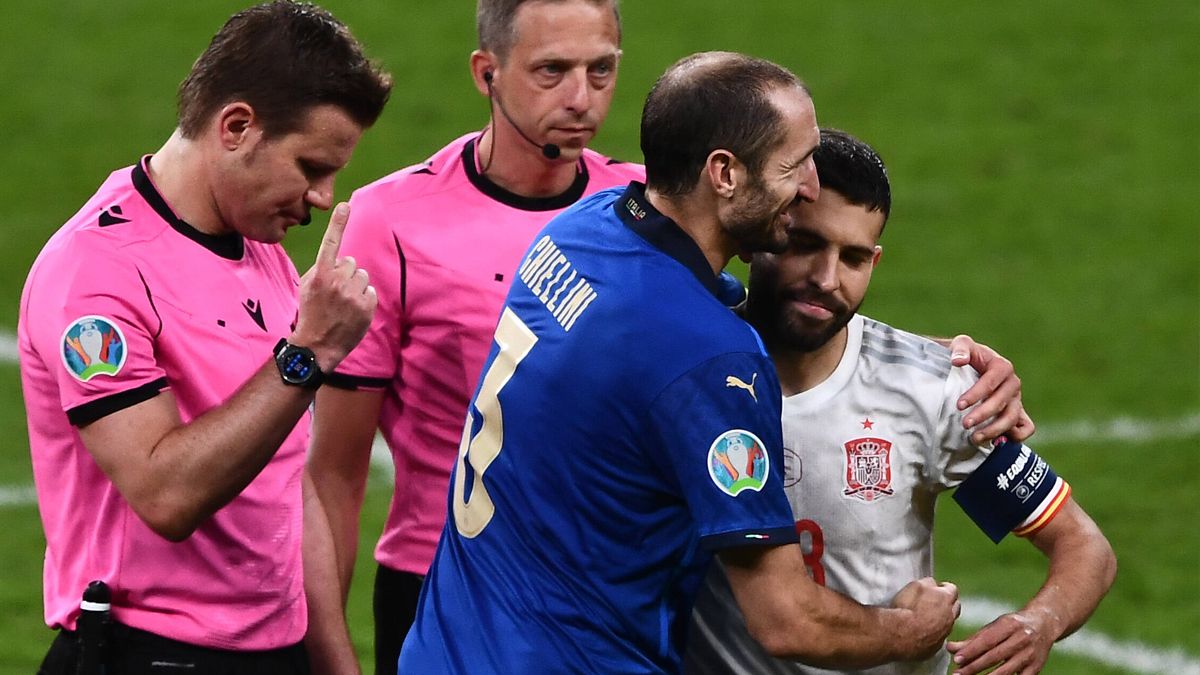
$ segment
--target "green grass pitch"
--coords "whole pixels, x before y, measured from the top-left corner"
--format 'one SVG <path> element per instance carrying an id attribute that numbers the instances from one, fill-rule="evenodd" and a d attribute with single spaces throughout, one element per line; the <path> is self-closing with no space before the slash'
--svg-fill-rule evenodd
<path id="1" fill-rule="evenodd" d="M 1120 561 L 1119 579 L 1087 629 L 1200 659 L 1200 531 L 1193 520 L 1200 511 L 1200 432 L 1200 231 L 1194 205 L 1200 182 L 1200 4 L 1183 0 L 1143 4 L 1115 0 L 993 3 L 806 3 L 636 0 L 624 3 L 624 59 L 613 111 L 594 147 L 636 161 L 639 106 L 655 76 L 678 57 L 704 49 L 735 49 L 777 60 L 799 73 L 812 88 L 820 123 L 849 130 L 875 145 L 889 165 L 896 200 L 866 312 L 895 325 L 930 334 L 970 333 L 1013 359 L 1024 381 L 1025 403 L 1046 434 L 1032 442 L 1074 486 L 1075 496 L 1108 534 Z M 64 1 L 18 4 L 0 25 L 1 145 L 5 167 L 0 185 L 0 333 L 12 335 L 21 283 L 38 248 L 111 171 L 155 150 L 173 129 L 174 89 L 207 40 L 228 14 L 246 2 Z M 329 1 L 332 7 L 395 75 L 396 89 L 388 108 L 339 179 L 338 195 L 401 166 L 420 161 L 452 137 L 486 124 L 486 105 L 466 76 L 475 3 Z M 52 637 L 41 621 L 42 536 L 35 506 L 14 498 L 0 504 L 0 674 L 32 672 Z M 994 546 L 944 499 L 937 539 L 938 576 L 958 582 L 964 593 L 1016 604 L 1036 590 L 1044 568 L 1039 553 L 1020 540 Z M 0 367 L 0 484 L 4 495 L 19 495 L 31 482 L 17 366 L 8 359 Z M 362 553 L 350 609 L 351 628 L 365 666 L 370 669 L 370 552 L 387 506 L 389 485 L 377 476 L 367 497 Z M 1132 673 L 1082 656 L 1057 654 L 1046 669 L 1053 673 Z M 293 232 L 287 246 L 303 271 L 320 239 L 323 217 L 311 229 Z M 1150 423 L 1128 438 L 1104 433 L 1107 423 L 1122 416 Z M 1091 436 L 1065 432 L 1079 420 Z"/>

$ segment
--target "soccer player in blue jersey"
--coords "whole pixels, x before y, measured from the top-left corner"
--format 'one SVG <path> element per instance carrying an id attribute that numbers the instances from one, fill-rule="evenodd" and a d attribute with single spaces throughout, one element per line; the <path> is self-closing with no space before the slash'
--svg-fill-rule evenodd
<path id="1" fill-rule="evenodd" d="M 505 304 L 465 426 L 452 484 L 447 524 L 421 595 L 417 618 L 400 655 L 401 673 L 677 673 L 693 597 L 714 552 L 719 554 L 754 636 L 774 654 L 829 665 L 861 666 L 926 657 L 940 646 L 958 613 L 957 589 L 926 578 L 907 585 L 888 607 L 863 607 L 808 580 L 783 486 L 779 383 L 756 333 L 716 298 L 717 274 L 736 253 L 785 248 L 792 203 L 815 200 L 819 190 L 812 157 L 820 137 L 810 94 L 792 73 L 772 63 L 732 53 L 705 53 L 683 59 L 660 77 L 645 103 L 641 133 L 648 183 L 601 191 L 549 223 L 525 255 Z"/>

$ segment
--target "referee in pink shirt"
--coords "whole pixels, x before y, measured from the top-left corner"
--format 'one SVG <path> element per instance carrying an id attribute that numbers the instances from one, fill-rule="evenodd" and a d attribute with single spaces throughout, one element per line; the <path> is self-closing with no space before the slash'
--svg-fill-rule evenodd
<path id="1" fill-rule="evenodd" d="M 309 614 L 329 605 L 338 621 L 326 625 L 328 648 L 312 652 L 316 670 L 356 666 L 332 587 L 329 599 L 305 593 L 301 546 L 330 552 L 329 533 L 304 467 L 310 405 L 322 380 L 359 341 L 373 314 L 377 299 L 364 271 L 338 251 L 349 208 L 336 209 L 312 269 L 301 279 L 279 242 L 290 227 L 308 222 L 311 208 L 332 208 L 334 176 L 347 162 L 363 131 L 375 122 L 390 93 L 391 79 L 365 57 L 359 44 L 336 18 L 314 5 L 279 1 L 248 8 L 229 19 L 180 85 L 178 128 L 158 151 L 112 173 L 78 212 L 47 242 L 29 274 L 20 302 L 18 336 L 34 474 L 46 540 L 44 595 L 46 623 L 59 630 L 40 672 L 75 673 L 80 595 L 93 579 L 113 589 L 107 672 L 307 673 L 311 666 L 305 643 Z"/>
<path id="2" fill-rule="evenodd" d="M 492 111 L 489 125 L 451 141 L 424 162 L 396 172 L 354 192 L 351 221 L 342 250 L 370 269 L 380 302 L 369 332 L 318 396 L 310 467 L 334 534 L 343 600 L 349 587 L 358 544 L 358 522 L 373 437 L 378 428 L 389 445 L 395 465 L 395 495 L 377 547 L 374 609 L 376 674 L 395 673 L 400 647 L 412 623 L 418 595 L 446 519 L 447 485 L 462 435 L 467 407 L 490 348 L 497 319 L 520 260 L 536 234 L 554 216 L 588 194 L 645 177 L 642 165 L 615 161 L 586 147 L 605 120 L 615 88 L 620 55 L 620 27 L 613 0 L 511 1 L 481 0 L 478 5 L 479 48 L 470 56 L 470 75 Z"/>

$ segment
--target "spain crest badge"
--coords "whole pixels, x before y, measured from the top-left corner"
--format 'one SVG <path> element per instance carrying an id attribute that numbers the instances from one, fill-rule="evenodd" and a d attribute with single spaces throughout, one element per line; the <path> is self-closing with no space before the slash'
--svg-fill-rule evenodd
<path id="1" fill-rule="evenodd" d="M 850 440 L 844 444 L 846 455 L 846 467 L 844 496 L 869 502 L 894 494 L 892 489 L 891 442 L 880 438 L 867 437 Z"/>

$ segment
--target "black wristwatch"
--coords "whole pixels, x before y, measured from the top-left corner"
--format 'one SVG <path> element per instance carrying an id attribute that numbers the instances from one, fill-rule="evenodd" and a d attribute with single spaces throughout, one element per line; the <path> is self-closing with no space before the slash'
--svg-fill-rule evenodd
<path id="1" fill-rule="evenodd" d="M 324 375 L 317 363 L 313 352 L 307 348 L 289 344 L 285 338 L 281 338 L 273 349 L 274 359 L 282 380 L 285 384 L 310 389 L 316 389 L 323 383 Z"/>

